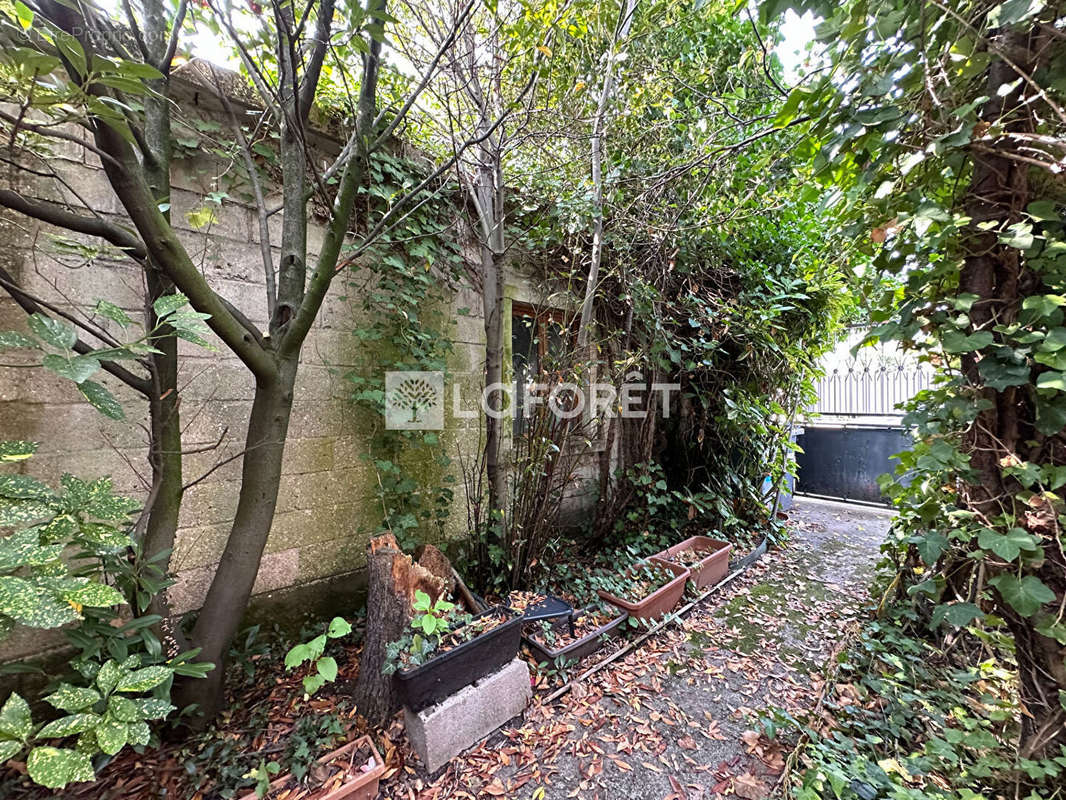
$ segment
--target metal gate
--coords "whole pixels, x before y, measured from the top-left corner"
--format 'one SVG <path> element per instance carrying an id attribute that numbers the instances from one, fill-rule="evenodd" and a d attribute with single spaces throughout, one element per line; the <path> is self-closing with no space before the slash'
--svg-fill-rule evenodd
<path id="1" fill-rule="evenodd" d="M 817 384 L 817 402 L 807 410 L 797 442 L 802 450 L 796 454 L 797 494 L 881 505 L 888 504 L 878 488 L 877 477 L 895 471 L 896 463 L 892 456 L 912 446 L 911 432 L 902 425 L 902 412 L 899 407 L 921 390 L 931 387 L 933 375 L 930 368 L 893 349 L 880 346 L 864 349 L 860 358 L 852 356 L 849 349 L 866 335 L 866 331 L 856 329 L 842 345 L 823 362 L 824 375 Z"/>
<path id="2" fill-rule="evenodd" d="M 875 504 L 886 504 L 877 483 L 878 475 L 894 471 L 896 465 L 891 456 L 910 447 L 912 440 L 908 430 L 898 425 L 827 424 L 805 423 L 803 431 L 797 438 L 797 443 L 803 450 L 796 454 L 798 494 Z"/>

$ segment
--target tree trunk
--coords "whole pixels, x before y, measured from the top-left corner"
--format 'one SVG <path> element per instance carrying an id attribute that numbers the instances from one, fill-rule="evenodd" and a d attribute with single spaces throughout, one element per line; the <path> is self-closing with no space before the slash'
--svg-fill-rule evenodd
<path id="1" fill-rule="evenodd" d="M 358 710 L 372 725 L 385 725 L 399 706 L 392 676 L 382 673 L 387 645 L 400 638 L 412 618 L 412 606 L 416 591 L 425 591 L 434 601 L 447 593 L 448 580 L 433 573 L 443 571 L 447 560 L 435 549 L 425 557 L 434 571 L 404 555 L 392 533 L 371 539 L 368 545 L 368 588 L 366 633 L 354 695 Z"/>
<path id="2" fill-rule="evenodd" d="M 252 592 L 261 558 L 271 529 L 279 490 L 284 446 L 291 413 L 293 390 L 298 362 L 295 357 L 279 364 L 279 375 L 275 381 L 257 383 L 246 439 L 241 485 L 236 512 L 224 551 L 190 638 L 194 645 L 202 648 L 199 659 L 216 665 L 204 680 L 197 679 L 183 682 L 180 697 L 184 705 L 195 703 L 203 715 L 202 720 L 208 720 L 217 713 L 223 700 L 225 661 L 229 644 L 239 625 Z"/>
<path id="3" fill-rule="evenodd" d="M 1040 278 L 1024 262 L 1021 251 L 999 242 L 998 232 L 1023 219 L 1023 211 L 1033 198 L 1029 180 L 1030 167 L 1007 154 L 973 149 L 973 172 L 964 207 L 972 225 L 965 242 L 967 254 L 959 282 L 959 291 L 978 295 L 970 314 L 973 329 L 993 330 L 994 325 L 1010 325 L 1026 295 L 1043 293 Z M 990 519 L 1005 513 L 1041 540 L 1046 555 L 1043 565 L 1028 568 L 1061 598 L 1066 590 L 1066 563 L 1054 540 L 1060 535 L 1052 512 L 1049 522 L 1038 505 L 1018 503 L 1019 484 L 1003 475 L 1001 464 L 1011 460 L 1028 460 L 1030 442 L 1038 435 L 1032 426 L 1037 414 L 1031 393 L 1018 392 L 1014 386 L 999 392 L 987 386 L 979 372 L 980 353 L 967 353 L 962 356 L 962 370 L 978 397 L 989 402 L 965 435 L 963 444 L 976 478 L 963 485 L 960 495 L 966 507 Z M 1021 616 L 1002 598 L 998 606 L 1014 639 L 1021 699 L 1027 713 L 1022 715 L 1020 755 L 1029 759 L 1057 753 L 1059 744 L 1066 744 L 1066 716 L 1059 695 L 1066 690 L 1066 648 L 1035 630 L 1034 618 Z M 994 59 L 988 73 L 989 99 L 981 113 L 983 121 L 1003 124 L 1011 132 L 1032 133 L 1033 121 L 1023 97 L 1026 87 L 1021 80 L 1013 92 L 1001 97 L 996 90 L 1017 79 L 1016 69 L 1001 58 Z M 1033 42 L 1026 34 L 1017 32 L 996 37 L 999 52 L 1010 52 L 1025 72 L 1035 72 Z M 967 588 L 956 587 L 961 595 Z M 1053 456 L 1047 460 L 1062 463 Z"/>
<path id="4" fill-rule="evenodd" d="M 158 352 L 151 354 L 152 390 L 149 399 L 150 429 L 151 437 L 149 455 L 153 475 L 151 501 L 143 542 L 143 555 L 148 559 L 164 551 L 173 551 L 183 495 L 182 437 L 178 388 L 178 351 L 177 338 L 170 326 L 164 326 L 153 343 Z M 171 134 L 171 102 L 169 98 L 169 64 L 162 63 L 166 57 L 169 35 L 167 15 L 160 0 L 148 0 L 143 5 L 145 12 L 144 32 L 146 45 L 164 77 L 149 82 L 150 91 L 145 97 L 145 138 L 151 148 L 152 157 L 144 161 L 145 179 L 154 198 L 164 209 L 164 218 L 170 220 L 172 143 Z M 150 329 L 159 324 L 152 305 L 158 298 L 176 293 L 176 287 L 155 262 L 149 261 L 145 270 L 145 320 Z M 162 634 L 171 654 L 189 649 L 182 634 L 169 619 L 170 614 L 165 591 L 155 594 L 148 610 L 165 618 Z"/>
<path id="5" fill-rule="evenodd" d="M 495 385 L 502 384 L 503 372 L 503 322 L 502 318 L 503 296 L 503 274 L 491 247 L 483 244 L 481 248 L 482 261 L 483 305 L 486 339 L 486 362 L 485 375 L 488 410 L 495 413 L 486 413 L 485 467 L 489 488 L 489 513 L 487 522 L 491 528 L 502 530 L 506 498 L 505 475 L 500 462 L 503 420 L 500 413 L 503 409 L 503 393 L 498 389 L 489 390 Z"/>
<path id="6" fill-rule="evenodd" d="M 577 335 L 577 351 L 580 358 L 585 358 L 594 314 L 594 301 L 598 285 L 603 246 L 603 204 L 604 188 L 603 171 L 607 110 L 614 89 L 614 68 L 615 52 L 619 42 L 627 37 L 635 14 L 637 0 L 628 0 L 623 7 L 607 55 L 608 62 L 605 66 L 602 87 L 593 122 L 591 142 L 591 179 L 593 187 L 593 231 L 590 261 Z"/>

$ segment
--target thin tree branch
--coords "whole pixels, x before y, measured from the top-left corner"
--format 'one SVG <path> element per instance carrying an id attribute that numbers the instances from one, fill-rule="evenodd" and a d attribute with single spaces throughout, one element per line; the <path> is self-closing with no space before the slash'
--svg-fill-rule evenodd
<path id="1" fill-rule="evenodd" d="M 98 148 L 91 142 L 65 132 L 51 129 L 51 126 L 37 125 L 28 122 L 24 119 L 15 117 L 0 110 L 0 119 L 9 123 L 13 126 L 13 138 L 20 129 L 29 131 L 47 137 L 67 141 L 81 145 L 102 159 L 110 158 L 110 156 Z"/>
<path id="2" fill-rule="evenodd" d="M 230 119 L 252 187 L 256 205 L 260 236 L 260 253 L 263 265 L 266 288 L 268 319 L 273 317 L 277 300 L 273 260 L 270 243 L 270 231 L 264 195 L 256 166 L 252 158 L 250 148 L 234 110 L 222 86 L 215 68 L 211 65 L 211 71 L 219 99 Z"/>
<path id="3" fill-rule="evenodd" d="M 323 63 L 328 49 L 332 26 L 332 19 L 335 7 L 335 0 L 321 0 L 316 22 L 314 37 L 314 45 L 304 70 L 304 75 L 299 86 L 299 106 L 302 117 L 305 121 L 312 105 L 317 90 Z M 300 28 L 304 25 L 301 21 Z M 299 29 L 295 35 L 299 35 Z"/>
<path id="4" fill-rule="evenodd" d="M 98 237 L 117 247 L 131 257 L 140 262 L 144 262 L 147 257 L 147 252 L 143 242 L 131 233 L 100 218 L 83 216 L 69 211 L 54 203 L 29 199 L 11 190 L 0 188 L 0 206 L 7 208 L 46 223 L 72 231 Z"/>
<path id="5" fill-rule="evenodd" d="M 178 45 L 180 34 L 188 8 L 188 0 L 180 0 L 179 6 L 174 19 L 173 25 L 165 52 L 159 64 L 155 66 L 165 75 L 169 75 L 175 53 Z"/>
<path id="6" fill-rule="evenodd" d="M 6 270 L 0 267 L 0 284 L 23 310 L 27 315 L 40 314 L 47 316 L 44 303 L 21 288 Z M 117 363 L 109 360 L 100 360 L 101 368 L 144 396 L 150 397 L 151 383 L 148 379 L 136 375 Z M 79 338 L 71 349 L 82 355 L 94 354 L 95 349 Z M 86 326 L 74 317 L 51 307 L 50 310 L 85 330 Z M 95 336 L 100 336 L 95 331 L 89 330 Z"/>

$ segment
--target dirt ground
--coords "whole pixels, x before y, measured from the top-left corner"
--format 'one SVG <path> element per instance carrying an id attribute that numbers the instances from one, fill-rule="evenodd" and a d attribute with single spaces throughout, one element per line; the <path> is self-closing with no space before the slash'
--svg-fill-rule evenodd
<path id="1" fill-rule="evenodd" d="M 780 744 L 757 737 L 757 719 L 773 706 L 793 710 L 814 706 L 824 668 L 860 613 L 891 515 L 881 510 L 798 498 L 789 520 L 791 539 L 783 548 L 772 550 L 719 592 L 709 597 L 679 624 L 662 631 L 549 706 L 535 699 L 526 714 L 456 759 L 434 780 L 416 778 L 383 785 L 386 798 L 505 798 L 617 800 L 700 800 L 730 795 L 755 800 L 773 795 L 787 755 Z"/>

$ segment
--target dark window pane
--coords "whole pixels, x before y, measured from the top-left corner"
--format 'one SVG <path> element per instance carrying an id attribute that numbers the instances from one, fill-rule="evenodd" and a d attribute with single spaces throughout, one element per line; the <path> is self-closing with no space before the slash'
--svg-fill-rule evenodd
<path id="1" fill-rule="evenodd" d="M 535 331 L 536 321 L 531 317 L 515 315 L 512 321 L 512 366 L 516 388 L 514 400 L 515 406 L 513 411 L 514 429 L 515 435 L 525 430 L 525 422 L 523 411 L 527 392 L 526 385 L 535 379 L 539 367 Z"/>

